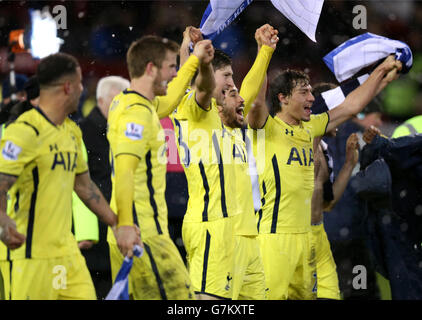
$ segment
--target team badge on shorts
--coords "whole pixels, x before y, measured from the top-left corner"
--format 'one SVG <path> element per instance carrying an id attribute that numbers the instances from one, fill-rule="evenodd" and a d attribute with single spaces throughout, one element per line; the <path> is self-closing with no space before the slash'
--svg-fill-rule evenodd
<path id="1" fill-rule="evenodd" d="M 144 127 L 142 125 L 134 123 L 127 123 L 127 128 L 125 132 L 125 136 L 132 140 L 138 140 L 142 139 L 142 135 Z"/>
<path id="2" fill-rule="evenodd" d="M 2 151 L 3 158 L 7 160 L 13 160 L 13 161 L 17 160 L 18 156 L 20 153 L 22 149 L 22 148 L 16 145 L 12 142 L 10 141 L 6 141 L 5 145 Z"/>

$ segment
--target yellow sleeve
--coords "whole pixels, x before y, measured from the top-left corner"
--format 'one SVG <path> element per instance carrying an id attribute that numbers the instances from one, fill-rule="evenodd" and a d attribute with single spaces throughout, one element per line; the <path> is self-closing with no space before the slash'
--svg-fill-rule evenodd
<path id="1" fill-rule="evenodd" d="M 37 154 L 37 145 L 36 141 L 37 133 L 31 126 L 21 122 L 15 122 L 8 126 L 3 132 L 3 136 L 0 143 L 1 154 L 0 157 L 0 172 L 16 176 L 18 176 L 22 173 L 24 166 L 35 158 Z"/>
<path id="2" fill-rule="evenodd" d="M 118 226 L 133 226 L 133 220 L 132 209 L 134 194 L 134 176 L 139 160 L 143 158 L 149 147 L 149 141 L 153 138 L 151 135 L 151 126 L 153 122 L 152 114 L 153 110 L 149 109 L 147 105 L 134 105 L 128 109 L 120 116 L 118 126 L 118 133 L 113 151 L 114 155 L 115 185 L 115 200 L 118 219 Z"/>
<path id="3" fill-rule="evenodd" d="M 134 224 L 132 211 L 134 194 L 134 174 L 139 161 L 139 159 L 134 156 L 127 154 L 120 154 L 115 161 L 115 200 L 117 209 L 118 227 L 123 226 L 133 226 Z"/>
<path id="4" fill-rule="evenodd" d="M 329 121 L 329 117 L 328 112 L 323 112 L 325 113 L 314 115 L 312 115 L 310 121 L 306 124 L 311 130 L 312 135 L 313 137 L 322 136 L 326 133 L 326 131 Z"/>
<path id="5" fill-rule="evenodd" d="M 118 130 L 116 141 L 114 144 L 113 152 L 115 157 L 121 154 L 130 154 L 142 159 L 144 156 L 149 144 L 151 132 L 150 128 L 153 122 L 152 115 L 153 110 L 144 105 L 134 105 L 123 112 L 119 119 L 117 130 Z"/>
<path id="6" fill-rule="evenodd" d="M 216 106 L 216 101 L 213 97 L 211 100 L 211 108 L 207 110 L 203 109 L 196 101 L 196 90 L 190 90 L 182 99 L 178 107 L 176 112 L 175 117 L 180 120 L 190 120 L 197 121 L 203 118 L 205 114 L 209 112 L 212 108 Z"/>
<path id="7" fill-rule="evenodd" d="M 193 77 L 198 67 L 199 63 L 199 59 L 195 56 L 191 55 L 185 63 L 180 69 L 177 73 L 177 76 L 168 84 L 167 93 L 165 96 L 158 96 L 153 100 L 153 104 L 155 105 L 157 113 L 160 119 L 164 118 L 170 115 L 177 106 L 185 94 L 187 89 L 190 84 Z"/>
<path id="8" fill-rule="evenodd" d="M 253 65 L 244 79 L 241 86 L 239 95 L 245 100 L 244 116 L 246 117 L 261 88 L 265 78 L 268 66 L 272 56 L 274 49 L 268 46 L 263 45 L 258 53 L 258 54 Z"/>

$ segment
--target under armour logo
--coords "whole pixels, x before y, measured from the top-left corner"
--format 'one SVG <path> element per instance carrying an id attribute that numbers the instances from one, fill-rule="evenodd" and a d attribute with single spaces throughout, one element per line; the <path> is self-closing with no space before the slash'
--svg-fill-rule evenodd
<path id="1" fill-rule="evenodd" d="M 58 147 L 57 144 L 53 144 L 55 145 L 49 145 L 50 149 L 50 152 L 54 150 L 58 151 Z"/>
<path id="2" fill-rule="evenodd" d="M 288 135 L 290 133 L 291 136 L 293 136 L 293 130 L 290 130 L 286 129 L 285 134 Z"/>

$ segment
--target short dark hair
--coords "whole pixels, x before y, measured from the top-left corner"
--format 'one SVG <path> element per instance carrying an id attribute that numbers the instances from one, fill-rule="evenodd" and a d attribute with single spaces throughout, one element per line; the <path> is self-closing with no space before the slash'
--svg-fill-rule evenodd
<path id="1" fill-rule="evenodd" d="M 64 76 L 72 74 L 76 74 L 76 71 L 79 66 L 78 60 L 72 56 L 68 54 L 64 53 L 57 53 L 48 56 L 42 59 L 37 68 L 37 74 L 36 74 L 40 88 L 47 86 L 53 83 Z"/>
<path id="2" fill-rule="evenodd" d="M 215 49 L 214 53 L 214 57 L 212 61 L 212 64 L 214 71 L 221 69 L 229 65 L 231 66 L 232 64 L 232 60 L 230 56 L 221 50 L 217 49 Z"/>
<path id="3" fill-rule="evenodd" d="M 288 69 L 280 72 L 271 82 L 269 88 L 270 110 L 270 114 L 274 116 L 277 112 L 281 111 L 281 105 L 277 95 L 281 93 L 285 96 L 290 96 L 298 83 L 309 84 L 310 80 L 308 75 L 302 71 L 296 70 Z"/>
<path id="4" fill-rule="evenodd" d="M 315 84 L 312 89 L 312 95 L 315 97 L 321 95 L 323 92 L 328 91 L 337 87 L 339 85 L 337 85 L 333 83 L 324 82 L 320 82 L 320 83 Z"/>
<path id="5" fill-rule="evenodd" d="M 130 45 L 126 58 L 128 67 L 128 71 L 131 79 L 141 77 L 145 72 L 147 64 L 151 61 L 156 67 L 160 68 L 166 56 L 167 51 L 178 53 L 179 49 L 179 46 L 175 41 L 164 38 L 158 36 L 148 35 L 141 38 L 135 41 Z"/>

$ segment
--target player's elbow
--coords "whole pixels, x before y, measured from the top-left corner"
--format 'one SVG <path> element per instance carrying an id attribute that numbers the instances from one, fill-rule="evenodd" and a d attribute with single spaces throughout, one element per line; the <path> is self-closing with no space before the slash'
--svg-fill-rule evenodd
<path id="1" fill-rule="evenodd" d="M 260 129 L 264 126 L 265 122 L 264 120 L 263 122 L 263 116 L 259 110 L 255 109 L 252 107 L 247 116 L 247 120 L 250 127 L 255 130 Z"/>
<path id="2" fill-rule="evenodd" d="M 210 79 L 206 79 L 208 80 L 197 81 L 195 82 L 195 86 L 198 93 L 205 95 L 212 95 L 216 87 L 216 83 Z"/>
<path id="3" fill-rule="evenodd" d="M 336 203 L 335 199 L 330 201 L 324 201 L 324 212 L 330 212 L 334 207 Z"/>

